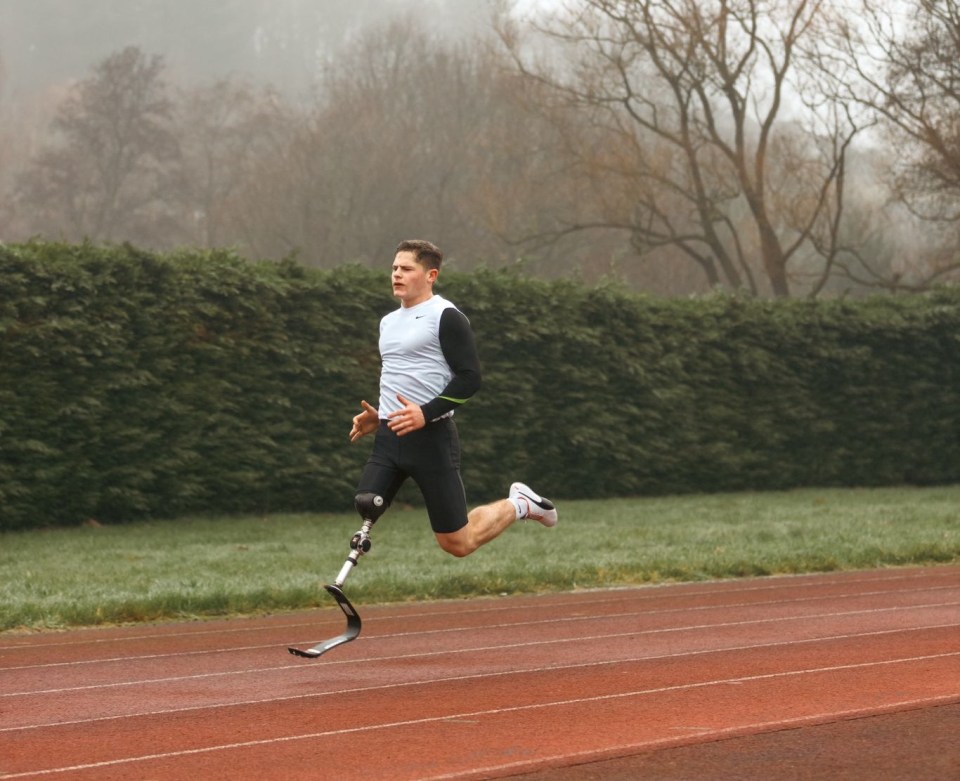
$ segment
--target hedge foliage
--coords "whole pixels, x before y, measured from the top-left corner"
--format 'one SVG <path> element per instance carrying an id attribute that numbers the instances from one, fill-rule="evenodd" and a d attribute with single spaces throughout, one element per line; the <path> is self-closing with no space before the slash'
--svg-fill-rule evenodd
<path id="1" fill-rule="evenodd" d="M 462 307 L 475 328 L 484 368 L 484 388 L 457 416 L 464 445 L 464 476 L 471 503 L 502 496 L 511 480 L 522 479 L 559 498 L 825 486 L 950 483 L 960 481 L 960 290 L 947 288 L 922 296 L 877 297 L 854 301 L 759 301 L 727 296 L 665 301 L 638 296 L 608 285 L 589 289 L 570 282 L 545 283 L 502 271 L 461 275 L 445 270 L 439 291 Z M 346 434 L 361 397 L 376 403 L 379 362 L 376 345 L 378 318 L 394 307 L 386 274 L 349 267 L 323 273 L 289 263 L 249 263 L 226 251 L 153 254 L 130 248 L 32 243 L 0 248 L 0 529 L 203 513 L 342 510 L 349 507 L 369 443 L 350 445 Z"/>

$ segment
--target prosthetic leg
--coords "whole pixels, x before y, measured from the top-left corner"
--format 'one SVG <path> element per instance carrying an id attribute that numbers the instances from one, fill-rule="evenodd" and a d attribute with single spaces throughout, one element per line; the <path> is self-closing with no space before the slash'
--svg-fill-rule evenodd
<path id="1" fill-rule="evenodd" d="M 293 655 L 306 658 L 316 658 L 333 648 L 356 639 L 360 632 L 361 622 L 359 615 L 344 593 L 342 587 L 347 577 L 360 558 L 371 549 L 370 531 L 374 523 L 388 508 L 382 496 L 367 492 L 359 494 L 355 497 L 355 506 L 363 521 L 361 529 L 352 536 L 350 543 L 351 550 L 333 584 L 325 584 L 324 588 L 334 597 L 347 619 L 347 626 L 343 633 L 306 650 L 291 647 L 287 650 Z"/>

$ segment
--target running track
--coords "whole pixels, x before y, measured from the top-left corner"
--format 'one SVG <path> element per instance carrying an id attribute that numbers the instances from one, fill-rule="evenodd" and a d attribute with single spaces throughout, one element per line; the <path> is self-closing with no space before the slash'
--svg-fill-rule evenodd
<path id="1" fill-rule="evenodd" d="M 256 619 L 141 626 L 49 634 L 0 636 L 0 779 L 135 779 L 139 781 L 306 779 L 448 780 L 502 778 L 635 778 L 628 763 L 670 755 L 674 778 L 710 778 L 702 769 L 687 775 L 675 763 L 721 745 L 811 737 L 822 754 L 843 727 L 841 753 L 854 751 L 854 736 L 889 723 L 890 741 L 924 719 L 932 741 L 938 726 L 960 714 L 960 566 L 896 569 L 393 606 L 358 606 L 365 622 L 361 638 L 314 662 L 287 655 L 287 644 L 309 645 L 341 631 L 344 619 L 337 608 Z M 947 739 L 925 758 L 935 777 L 952 778 L 960 765 L 958 741 Z M 765 777 L 807 777 L 776 772 L 766 766 Z M 753 777 L 726 770 L 715 777 Z"/>

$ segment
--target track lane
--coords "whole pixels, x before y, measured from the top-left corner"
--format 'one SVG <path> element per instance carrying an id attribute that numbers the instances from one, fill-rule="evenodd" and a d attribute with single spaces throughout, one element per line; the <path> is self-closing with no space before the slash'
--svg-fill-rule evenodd
<path id="1" fill-rule="evenodd" d="M 516 648 L 526 655 L 528 646 L 556 642 L 556 654 L 579 654 L 581 642 L 623 638 L 643 639 L 649 647 L 662 648 L 664 643 L 684 642 L 716 643 L 718 638 L 730 636 L 736 641 L 747 637 L 758 643 L 764 637 L 778 638 L 786 630 L 791 638 L 800 639 L 812 630 L 832 631 L 831 626 L 839 621 L 844 631 L 910 626 L 915 620 L 931 626 L 956 618 L 960 602 L 928 603 L 917 600 L 916 604 L 887 607 L 858 605 L 858 609 L 809 614 L 805 608 L 796 615 L 782 615 L 780 603 L 764 614 L 737 611 L 736 620 L 722 620 L 731 613 L 729 608 L 716 611 L 714 615 L 674 616 L 672 626 L 644 621 L 624 622 L 622 616 L 584 618 L 571 624 L 562 614 L 521 625 L 531 640 L 518 642 L 517 624 L 491 626 L 481 631 L 472 629 L 466 645 L 439 645 L 434 641 L 421 647 L 421 638 L 408 638 L 406 644 L 397 648 L 396 643 L 377 643 L 377 636 L 366 640 L 366 654 L 359 659 L 375 658 L 383 665 L 404 657 L 415 660 L 448 654 L 461 655 L 484 649 L 502 651 Z M 96 666 L 84 663 L 37 667 L 23 666 L 0 672 L 3 688 L 0 703 L 6 698 L 53 694 L 64 695 L 79 691 L 157 684 L 207 676 L 246 675 L 307 670 L 318 663 L 305 663 L 278 656 L 276 647 L 268 646 L 240 654 L 231 649 L 222 654 L 162 654 L 129 659 L 113 657 Z M 323 668 L 333 674 L 327 678 L 335 682 L 341 669 L 356 663 L 347 653 L 322 659 Z M 346 649 L 361 649 L 360 642 Z M 81 678 L 82 685 L 71 685 Z M 278 658 L 287 662 L 277 665 Z"/>
<path id="2" fill-rule="evenodd" d="M 322 743 L 341 744 L 344 736 L 409 730 L 432 733 L 472 713 L 494 722 L 514 713 L 530 727 L 531 711 L 556 708 L 562 720 L 570 716 L 557 692 L 599 692 L 570 699 L 570 707 L 583 709 L 583 718 L 574 719 L 598 755 L 635 750 L 637 743 L 600 746 L 595 733 L 610 720 L 593 711 L 619 712 L 613 704 L 624 684 L 660 682 L 661 686 L 625 689 L 631 697 L 651 699 L 682 691 L 695 700 L 710 688 L 715 704 L 730 700 L 716 693 L 744 686 L 763 688 L 762 675 L 815 678 L 811 660 L 827 678 L 817 683 L 815 702 L 832 686 L 866 685 L 876 691 L 875 669 L 903 665 L 903 682 L 876 701 L 865 700 L 850 712 L 863 713 L 898 702 L 931 703 L 960 696 L 950 682 L 960 680 L 955 652 L 960 638 L 960 567 L 932 569 L 726 583 L 651 588 L 509 600 L 483 600 L 468 610 L 451 610 L 451 603 L 376 609 L 376 630 L 318 662 L 277 664 L 273 637 L 305 623 L 287 616 L 265 621 L 259 631 L 225 622 L 223 632 L 174 626 L 108 631 L 117 637 L 86 631 L 81 638 L 52 637 L 45 652 L 90 650 L 86 659 L 17 664 L 19 655 L 49 638 L 0 639 L 0 751 L 0 776 L 35 772 L 81 778 L 131 777 L 130 764 L 149 768 L 150 778 L 194 778 L 212 755 L 242 756 L 239 778 L 296 778 L 302 741 L 320 756 Z M 564 745 L 495 765 L 504 768 L 539 766 L 582 755 Z M 387 751 L 429 774 L 448 758 L 409 754 L 405 744 Z M 95 657 L 141 643 L 172 645 L 167 653 L 141 654 L 142 658 Z M 276 775 L 251 775 L 258 752 L 291 757 L 292 767 L 266 762 Z M 401 774 L 396 758 L 377 778 L 427 778 Z M 136 747 L 165 747 L 154 760 L 137 759 Z M 713 731 L 682 735 L 684 741 L 722 733 L 717 725 L 701 725 Z M 102 766 L 68 771 L 78 755 Z M 58 674 L 68 686 L 41 688 L 44 679 Z M 180 776 L 163 774 L 186 763 L 196 771 Z M 483 744 L 488 757 L 514 749 Z M 451 708 L 465 699 L 477 706 L 469 712 Z M 890 650 L 909 648 L 915 656 L 890 657 Z M 352 725 L 330 728 L 331 714 Z M 911 680 L 922 672 L 933 690 Z M 740 719 L 728 729 L 752 729 Z M 12 770 L 8 755 L 25 764 Z M 11 689 L 11 681 L 36 688 Z M 122 756 L 102 752 L 120 746 Z M 820 718 L 801 713 L 788 719 Z M 384 722 L 385 709 L 398 718 Z M 35 767 L 40 754 L 49 764 Z M 676 740 L 669 732 L 656 740 Z M 351 722 L 357 711 L 368 716 Z M 363 611 L 368 628 L 375 622 Z"/>
<path id="3" fill-rule="evenodd" d="M 69 775 L 70 779 L 105 778 L 104 769 L 137 765 L 136 776 L 159 780 L 197 777 L 193 757 L 218 755 L 219 768 L 235 766 L 245 778 L 277 778 L 276 768 L 313 768 L 304 774 L 285 772 L 283 777 L 308 778 L 335 772 L 339 778 L 425 779 L 444 765 L 444 776 L 481 777 L 502 765 L 488 766 L 477 776 L 476 759 L 492 752 L 479 748 L 476 754 L 450 751 L 454 747 L 473 744 L 481 733 L 483 746 L 494 744 L 496 753 L 523 757 L 522 766 L 532 768 L 573 756 L 608 755 L 657 746 L 679 745 L 713 736 L 743 734 L 774 728 L 958 700 L 960 695 L 938 695 L 936 681 L 957 675 L 959 651 L 946 655 L 907 658 L 689 682 L 575 697 L 535 699 L 471 710 L 437 709 L 436 699 L 411 703 L 384 715 L 374 723 L 339 722 L 319 729 L 248 737 L 225 730 L 216 733 L 235 738 L 227 743 L 212 742 L 181 733 L 175 747 L 139 753 L 126 749 L 120 757 L 95 758 L 102 746 L 97 736 L 82 734 L 68 744 L 73 753 L 95 757 L 85 766 L 51 765 L 39 775 Z M 376 739 L 377 752 L 364 754 L 362 763 L 346 767 L 343 740 Z M 133 739 L 142 733 L 138 728 L 113 732 L 113 740 Z M 4 778 L 37 777 L 37 772 L 14 772 Z M 656 718 L 638 717 L 638 707 L 656 712 Z M 886 697 L 892 679 L 896 681 L 898 698 Z M 819 698 L 808 697 L 812 687 L 827 694 Z M 581 728 L 590 723 L 603 725 L 600 731 Z M 435 756 L 438 745 L 447 748 L 443 758 Z M 394 749 L 402 746 L 402 763 Z M 416 718 L 406 717 L 416 705 Z M 273 725 L 260 724 L 269 733 Z"/>

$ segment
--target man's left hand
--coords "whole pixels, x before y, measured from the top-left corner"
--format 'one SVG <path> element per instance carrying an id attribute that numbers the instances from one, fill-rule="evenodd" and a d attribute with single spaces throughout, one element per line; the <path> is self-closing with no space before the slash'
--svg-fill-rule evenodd
<path id="1" fill-rule="evenodd" d="M 403 436 L 424 427 L 426 423 L 421 407 L 415 403 L 398 394 L 397 399 L 403 405 L 402 409 L 390 413 L 388 425 L 391 430 L 399 436 Z"/>

